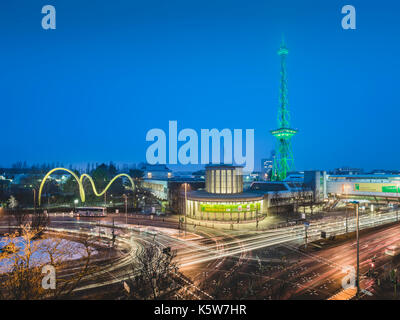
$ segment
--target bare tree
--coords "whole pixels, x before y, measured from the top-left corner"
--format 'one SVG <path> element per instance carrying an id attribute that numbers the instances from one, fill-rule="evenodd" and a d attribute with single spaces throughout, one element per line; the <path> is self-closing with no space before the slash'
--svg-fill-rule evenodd
<path id="1" fill-rule="evenodd" d="M 29 215 L 26 211 L 20 210 L 14 210 L 10 212 L 15 221 L 15 224 L 18 228 L 18 232 L 21 233 L 23 232 L 22 227 L 28 223 L 29 221 Z"/>
<path id="2" fill-rule="evenodd" d="M 291 195 L 293 200 L 294 206 L 294 211 L 297 215 L 299 212 L 299 206 L 301 202 L 301 198 L 302 196 L 300 189 L 299 191 L 299 187 L 298 187 L 292 191 Z"/>
<path id="3" fill-rule="evenodd" d="M 62 239 L 56 239 L 47 246 L 46 250 L 52 265 L 56 266 L 58 271 L 66 269 L 69 263 L 68 260 L 77 254 L 82 256 L 78 262 L 79 266 L 75 267 L 75 272 L 66 276 L 61 276 L 57 278 L 57 284 L 56 288 L 50 292 L 50 298 L 57 299 L 68 296 L 81 284 L 83 280 L 91 275 L 93 275 L 98 271 L 98 267 L 92 263 L 92 257 L 95 252 L 94 245 L 95 238 L 90 236 L 83 236 L 77 241 L 81 246 L 78 248 L 69 243 L 65 244 Z"/>
<path id="4" fill-rule="evenodd" d="M 0 251 L 0 265 L 6 266 L 4 271 L 1 275 L 0 288 L 0 299 L 24 300 L 49 299 L 55 299 L 69 295 L 78 286 L 82 279 L 95 271 L 95 267 L 91 266 L 91 257 L 94 251 L 93 244 L 88 237 L 79 241 L 80 246 L 76 246 L 76 243 L 71 242 L 64 239 L 52 237 L 38 239 L 38 235 L 43 229 L 33 229 L 28 225 L 22 227 L 22 233 L 16 232 L 12 234 L 7 234 L 3 239 L 4 246 Z M 46 265 L 52 265 L 56 270 L 56 288 L 51 290 L 45 290 L 42 286 L 42 278 L 43 280 L 42 268 Z M 82 257 L 76 262 L 80 265 L 75 267 L 73 273 L 69 272 L 67 276 L 62 276 L 62 271 L 68 266 L 70 259 L 76 259 L 76 254 Z"/>
<path id="5" fill-rule="evenodd" d="M 309 198 L 309 191 L 306 185 L 304 184 L 303 183 L 300 187 L 299 192 L 300 201 L 301 205 L 303 208 L 303 212 L 306 217 L 306 207 L 308 206 Z"/>
<path id="6" fill-rule="evenodd" d="M 37 231 L 37 236 L 40 237 L 43 233 L 45 229 L 49 224 L 50 222 L 50 218 L 47 212 L 41 211 L 42 212 L 38 212 L 32 215 L 31 222 L 31 228 Z"/>
<path id="7" fill-rule="evenodd" d="M 31 229 L 35 230 L 35 237 L 37 238 L 41 237 L 46 228 L 50 224 L 50 219 L 49 215 L 45 212 L 38 212 L 34 214 L 30 215 L 27 211 L 23 210 L 12 210 L 10 213 L 14 220 L 15 225 L 19 233 L 23 233 L 23 226 L 29 225 Z"/>
<path id="8" fill-rule="evenodd" d="M 310 210 L 311 216 L 313 216 L 315 207 L 319 204 L 317 200 L 317 197 L 315 193 L 309 188 L 304 184 L 303 183 L 300 190 L 302 206 L 303 206 L 304 213 L 305 215 L 307 206 Z"/>
<path id="9" fill-rule="evenodd" d="M 278 216 L 280 212 L 280 192 L 277 190 L 273 192 L 273 195 L 271 200 L 275 207 L 275 211 Z"/>
<path id="10" fill-rule="evenodd" d="M 2 249 L 0 256 L 0 262 L 3 262 L 3 265 L 9 265 L 10 267 L 2 277 L 0 294 L 2 299 L 10 299 L 14 300 L 29 299 L 39 299 L 43 294 L 44 290 L 41 285 L 41 269 L 38 264 L 34 263 L 33 255 L 38 251 L 38 244 L 32 241 L 35 236 L 35 232 L 31 231 L 28 227 L 22 227 L 21 237 L 19 232 L 10 235 L 6 235 L 4 238 L 5 245 Z"/>
<path id="11" fill-rule="evenodd" d="M 308 206 L 309 206 L 311 212 L 311 216 L 313 216 L 314 212 L 314 209 L 317 204 L 316 198 L 314 194 L 314 192 L 312 192 L 309 196 Z"/>
<path id="12" fill-rule="evenodd" d="M 135 299 L 158 299 L 168 297 L 175 288 L 177 277 L 178 267 L 174 260 L 176 256 L 176 252 L 172 251 L 168 248 L 162 250 L 160 247 L 154 244 L 150 244 L 142 249 L 137 251 L 135 261 L 132 265 L 132 271 L 133 275 L 127 282 L 129 290 L 125 290 L 128 292 L 128 298 Z"/>
<path id="13" fill-rule="evenodd" d="M 11 195 L 8 201 L 8 206 L 11 211 L 12 212 L 10 212 L 15 221 L 15 223 L 19 228 L 19 232 L 23 232 L 21 227 L 27 223 L 29 217 L 28 213 L 22 210 L 16 210 L 18 206 L 18 202 L 15 197 Z"/>

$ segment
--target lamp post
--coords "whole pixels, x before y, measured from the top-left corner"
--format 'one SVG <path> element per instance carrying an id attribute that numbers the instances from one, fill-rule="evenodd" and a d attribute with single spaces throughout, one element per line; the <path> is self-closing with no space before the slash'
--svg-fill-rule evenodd
<path id="1" fill-rule="evenodd" d="M 36 214 L 36 189 L 31 185 L 29 186 L 32 188 L 33 192 L 33 198 L 34 210 L 34 214 Z"/>
<path id="2" fill-rule="evenodd" d="M 184 234 L 186 239 L 187 220 L 187 183 L 185 183 L 185 232 Z"/>
<path id="3" fill-rule="evenodd" d="M 357 295 L 359 294 L 360 290 L 360 279 L 359 272 L 360 274 L 359 265 L 359 204 L 357 201 L 356 206 L 356 229 L 357 247 Z"/>
<path id="4" fill-rule="evenodd" d="M 256 228 L 258 231 L 258 223 L 259 225 L 258 216 L 258 208 L 256 203 Z"/>
<path id="5" fill-rule="evenodd" d="M 304 243 L 305 250 L 307 250 L 308 240 L 308 231 L 307 233 L 309 226 L 309 222 L 307 221 L 305 223 L 304 221 L 305 233 L 304 241 L 305 239 L 305 245 Z"/>
<path id="6" fill-rule="evenodd" d="M 397 186 L 396 192 L 399 193 L 400 191 L 399 187 L 400 189 L 400 184 L 395 185 Z M 396 208 L 396 222 L 398 222 L 398 208 Z"/>
<path id="7" fill-rule="evenodd" d="M 348 217 L 347 202 L 346 203 L 345 211 L 346 217 L 346 235 L 348 232 Z M 348 185 L 344 185 L 345 193 L 347 199 L 348 196 L 348 189 L 351 187 Z"/>
<path id="8" fill-rule="evenodd" d="M 123 194 L 125 205 L 125 209 L 126 221 L 126 225 L 127 223 L 127 195 L 125 194 Z"/>
<path id="9" fill-rule="evenodd" d="M 187 183 L 184 183 L 180 186 L 184 186 L 185 202 L 184 207 L 185 212 L 184 213 L 184 224 L 185 222 L 184 230 L 185 228 L 184 233 L 185 237 L 186 237 L 187 221 L 186 217 L 187 207 Z M 181 220 L 181 210 L 179 216 L 179 221 L 178 225 L 179 229 L 179 233 L 180 235 L 181 227 L 183 227 L 183 224 Z"/>
<path id="10" fill-rule="evenodd" d="M 360 286 L 359 267 L 359 203 L 358 201 L 354 201 L 351 203 L 355 204 L 356 218 L 356 231 L 357 249 L 357 261 L 356 280 L 357 296 L 359 296 L 360 290 Z"/>

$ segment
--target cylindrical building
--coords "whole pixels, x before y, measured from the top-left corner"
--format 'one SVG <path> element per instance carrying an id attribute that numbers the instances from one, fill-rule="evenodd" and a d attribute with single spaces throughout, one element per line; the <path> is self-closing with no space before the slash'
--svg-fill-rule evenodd
<path id="1" fill-rule="evenodd" d="M 242 167 L 229 165 L 211 165 L 206 167 L 206 190 L 202 191 L 193 191 L 188 193 L 187 198 L 186 211 L 187 217 L 198 220 L 203 220 L 221 222 L 249 222 L 258 220 L 263 214 L 263 195 L 252 193 L 243 193 L 243 182 Z"/>
<path id="2" fill-rule="evenodd" d="M 243 192 L 243 182 L 242 167 L 234 166 L 221 165 L 219 166 L 206 166 L 206 191 L 210 193 L 219 194 L 234 194 Z"/>

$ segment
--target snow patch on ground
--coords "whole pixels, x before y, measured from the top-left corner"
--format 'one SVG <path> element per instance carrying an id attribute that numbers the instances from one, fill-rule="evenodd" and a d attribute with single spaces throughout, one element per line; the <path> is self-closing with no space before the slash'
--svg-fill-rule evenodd
<path id="1" fill-rule="evenodd" d="M 65 239 L 53 238 L 47 238 L 32 241 L 32 245 L 38 248 L 36 249 L 32 255 L 31 260 L 31 265 L 34 266 L 46 264 L 50 263 L 50 258 L 49 251 L 53 253 L 57 261 L 66 261 L 79 259 L 87 256 L 86 248 L 83 244 Z M 22 237 L 17 237 L 14 242 L 19 250 L 16 254 L 12 254 L 3 259 L 0 259 L 0 273 L 9 272 L 13 264 L 16 255 L 23 255 L 26 245 L 26 244 Z M 5 238 L 0 236 L 0 250 L 10 243 Z M 90 248 L 91 255 L 97 254 L 97 252 L 94 248 Z"/>

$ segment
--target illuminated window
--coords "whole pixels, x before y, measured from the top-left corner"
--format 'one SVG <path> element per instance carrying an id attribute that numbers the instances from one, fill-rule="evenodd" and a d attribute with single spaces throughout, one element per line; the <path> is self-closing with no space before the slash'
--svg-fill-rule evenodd
<path id="1" fill-rule="evenodd" d="M 221 170 L 221 193 L 226 193 L 226 174 L 227 170 Z"/>
<path id="2" fill-rule="evenodd" d="M 215 186 L 216 184 L 215 192 L 217 193 L 221 193 L 220 176 L 221 175 L 220 170 L 215 170 Z"/>
<path id="3" fill-rule="evenodd" d="M 227 170 L 226 173 L 227 174 L 226 179 L 226 193 L 232 193 L 232 170 Z"/>
<path id="4" fill-rule="evenodd" d="M 210 192 L 213 193 L 215 192 L 215 170 L 211 170 L 210 175 L 211 175 L 210 179 L 211 183 Z"/>
<path id="5" fill-rule="evenodd" d="M 233 182 L 232 185 L 232 193 L 237 193 L 237 177 L 236 170 L 232 171 L 233 176 L 232 177 Z"/>
<path id="6" fill-rule="evenodd" d="M 206 170 L 206 191 L 209 192 L 210 192 L 210 170 Z"/>

